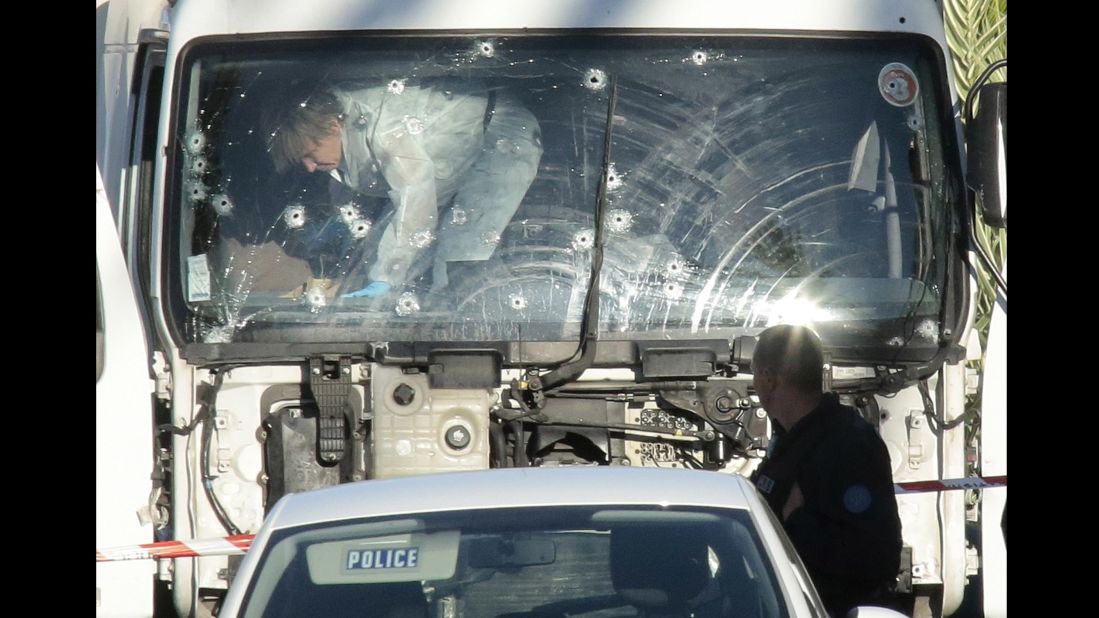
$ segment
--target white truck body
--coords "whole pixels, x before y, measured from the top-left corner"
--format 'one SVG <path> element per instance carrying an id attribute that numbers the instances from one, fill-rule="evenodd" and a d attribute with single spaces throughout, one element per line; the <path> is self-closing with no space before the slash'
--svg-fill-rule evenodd
<path id="1" fill-rule="evenodd" d="M 139 514 L 148 503 L 152 491 L 149 478 L 153 460 L 153 444 L 150 440 L 152 382 L 139 311 L 97 168 L 96 224 L 97 298 L 96 467 L 96 541 L 101 547 L 144 543 L 151 539 L 150 525 L 142 525 Z M 97 615 L 128 616 L 147 616 L 152 613 L 154 567 L 148 561 L 101 564 L 96 568 Z"/>
<path id="2" fill-rule="evenodd" d="M 897 223 L 890 154 L 901 128 L 869 123 L 861 141 L 857 134 L 836 148 L 846 153 L 834 200 L 848 199 L 853 189 L 879 193 L 874 230 L 883 229 L 880 265 L 886 283 L 902 280 L 901 270 L 915 262 L 913 280 L 927 281 L 915 301 L 908 291 L 902 336 L 823 337 L 831 360 L 825 378 L 880 427 L 894 466 L 895 482 L 958 478 L 967 475 L 964 425 L 938 431 L 937 423 L 948 423 L 964 414 L 967 377 L 962 346 L 973 328 L 971 271 L 953 240 L 963 233 L 961 179 L 965 175 L 959 109 L 939 7 L 931 0 L 822 2 L 818 0 L 774 0 L 757 4 L 685 0 L 678 2 L 419 2 L 182 0 L 172 3 L 111 0 L 97 5 L 97 159 L 129 269 L 129 277 L 144 302 L 142 319 L 130 320 L 135 335 L 159 354 L 155 369 L 157 401 L 154 411 L 146 394 L 153 391 L 147 372 L 138 384 L 97 383 L 97 425 L 113 442 L 97 442 L 99 451 L 140 444 L 143 461 L 129 470 L 130 478 L 99 468 L 96 487 L 115 487 L 130 493 L 113 501 L 119 512 L 97 518 L 97 544 L 135 542 L 100 530 L 144 508 L 146 538 L 204 538 L 228 535 L 226 520 L 241 532 L 256 532 L 267 510 L 281 494 L 339 482 L 502 465 L 598 464 L 695 466 L 749 474 L 763 450 L 769 433 L 765 421 L 743 421 L 744 431 L 724 433 L 711 401 L 686 382 L 727 389 L 710 398 L 731 398 L 734 408 L 763 419 L 751 395 L 738 337 L 751 336 L 775 320 L 809 320 L 820 313 L 799 312 L 800 304 L 772 305 L 770 317 L 754 315 L 734 329 L 713 318 L 715 302 L 699 300 L 673 329 L 667 319 L 640 340 L 683 340 L 667 347 L 632 344 L 627 336 L 599 346 L 595 365 L 586 368 L 577 386 L 631 400 L 603 416 L 605 436 L 592 434 L 591 421 L 565 411 L 564 422 L 585 427 L 590 436 L 581 448 L 564 429 L 560 436 L 507 410 L 514 393 L 508 390 L 510 380 L 529 395 L 526 368 L 544 372 L 570 360 L 585 316 L 580 275 L 566 305 L 542 308 L 535 286 L 524 294 L 502 286 L 497 297 L 510 300 L 512 309 L 557 311 L 570 326 L 568 337 L 523 339 L 499 336 L 482 341 L 455 327 L 437 338 L 349 335 L 344 339 L 331 321 L 319 324 L 315 341 L 278 333 L 252 336 L 253 321 L 277 312 L 273 304 L 250 313 L 238 308 L 221 322 L 193 326 L 210 315 L 218 300 L 195 294 L 198 284 L 218 281 L 213 249 L 193 249 L 212 196 L 231 195 L 235 184 L 220 170 L 220 184 L 187 172 L 202 160 L 230 165 L 217 157 L 237 140 L 221 127 L 222 100 L 208 65 L 228 67 L 222 74 L 227 81 L 254 70 L 257 79 L 266 72 L 238 45 L 252 45 L 271 59 L 271 71 L 284 70 L 298 47 L 313 54 L 314 68 L 328 40 L 349 64 L 367 58 L 373 41 L 396 56 L 385 58 L 399 67 L 401 34 L 417 49 L 429 49 L 432 36 L 465 42 L 473 50 L 456 68 L 422 65 L 443 75 L 484 60 L 501 63 L 483 74 L 487 80 L 512 78 L 523 62 L 551 66 L 552 82 L 565 87 L 569 70 L 576 70 L 578 83 L 596 74 L 598 65 L 573 66 L 584 50 L 567 48 L 572 35 L 585 41 L 617 36 L 626 59 L 643 57 L 628 41 L 647 36 L 654 47 L 684 45 L 680 57 L 659 48 L 652 63 L 668 75 L 702 70 L 724 71 L 737 59 L 723 48 L 741 39 L 777 46 L 800 41 L 852 41 L 842 53 L 860 54 L 858 41 L 894 41 L 918 49 L 923 66 L 898 68 L 882 61 L 868 78 L 884 88 L 886 71 L 918 79 L 921 97 L 914 101 L 872 93 L 907 115 L 914 138 L 909 157 L 925 156 L 923 204 Z M 932 600 L 935 614 L 950 615 L 961 605 L 972 561 L 964 540 L 967 511 L 965 492 L 941 492 L 898 496 L 913 591 Z M 206 612 L 228 586 L 232 565 L 226 557 L 175 560 L 159 567 L 159 577 L 171 583 L 173 601 L 181 615 Z M 348 402 L 347 453 L 338 466 L 320 465 L 316 448 L 301 444 L 316 438 L 316 426 L 326 414 L 316 402 L 321 376 L 345 384 L 340 392 Z M 1006 356 L 1006 343 L 997 334 L 989 345 L 982 438 L 984 472 L 1006 475 L 1006 403 L 988 394 L 995 389 L 992 367 Z M 995 537 L 1007 488 L 989 492 L 983 506 L 996 512 L 996 526 L 985 526 L 983 569 L 987 615 L 1006 615 L 1003 584 L 1006 550 Z M 722 294 L 735 256 L 708 259 L 703 251 L 668 261 L 672 269 L 689 264 L 701 289 L 698 298 Z M 595 209 L 602 139 L 574 138 L 576 150 L 591 148 L 591 157 L 563 163 L 562 180 L 587 184 L 591 199 L 581 207 Z M 655 94 L 624 84 L 620 112 L 610 124 L 616 133 L 643 141 L 656 133 L 633 132 L 632 116 Z M 437 372 L 479 366 L 488 357 L 496 378 L 487 387 L 478 380 L 438 381 Z M 607 121 L 608 87 L 579 109 L 576 127 Z M 711 432 L 679 451 L 676 439 L 638 433 L 638 425 Z M 386 316 L 415 319 L 426 292 L 392 298 Z M 662 178 L 640 166 L 618 168 L 627 191 L 630 183 L 660 185 Z M 107 404 L 103 394 L 144 398 L 143 419 Z M 661 278 L 663 311 L 696 281 Z M 167 477 L 161 501 L 166 511 L 149 505 L 154 467 Z M 711 359 L 708 376 L 682 368 L 682 350 L 704 350 L 684 362 Z M 442 436 L 457 426 L 472 433 L 472 446 L 455 448 Z M 628 296 L 607 313 L 628 323 L 639 297 Z M 519 454 L 513 443 L 531 438 L 547 445 L 542 455 Z M 524 100 L 543 124 L 543 134 L 553 130 L 550 110 L 536 107 L 533 93 Z M 930 293 L 941 321 L 913 319 Z M 864 280 L 830 282 L 825 294 L 846 295 Z M 678 381 L 635 398 L 631 389 L 646 381 Z M 394 400 L 396 390 L 405 384 L 420 396 L 414 405 Z M 630 231 L 630 217 L 648 216 L 641 206 L 627 213 L 624 225 L 607 233 Z M 224 89 L 245 100 L 250 82 L 232 83 Z M 525 51 L 538 36 L 554 42 L 543 51 Z M 109 608 L 105 582 L 102 615 L 121 615 L 125 606 Z M 551 176 L 548 138 L 539 178 Z M 189 202 L 182 193 L 199 185 L 208 195 Z M 477 341 L 456 351 L 432 342 Z M 197 136 L 210 143 L 189 151 L 185 140 Z M 439 215 L 464 222 L 466 214 L 455 208 Z M 162 448 L 172 459 L 161 467 L 152 459 Z M 612 217 L 622 211 L 622 199 L 611 193 Z M 615 272 L 604 276 L 613 283 L 637 281 Z M 97 565 L 97 590 L 111 565 Z M 766 123 L 766 110 L 752 109 L 754 122 Z M 111 328 L 107 328 L 107 351 L 117 344 Z M 328 310 L 315 304 L 302 320 Z M 723 227 L 720 216 L 702 225 Z M 232 195 L 238 214 L 245 199 Z M 682 152 L 694 137 L 675 143 Z M 894 168 L 905 167 L 894 149 Z M 924 346 L 906 357 L 909 344 Z M 392 76 L 415 81 L 418 73 Z M 127 599 L 149 608 L 151 600 Z M 787 298 L 796 301 L 801 282 Z"/>

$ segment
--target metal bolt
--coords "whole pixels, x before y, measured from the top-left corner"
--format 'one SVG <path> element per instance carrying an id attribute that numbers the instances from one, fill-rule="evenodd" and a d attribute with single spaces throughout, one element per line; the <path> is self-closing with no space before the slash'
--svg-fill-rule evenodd
<path id="1" fill-rule="evenodd" d="M 269 480 L 269 476 L 265 473 L 261 473 L 258 478 L 261 483 L 265 483 Z"/>
<path id="2" fill-rule="evenodd" d="M 948 338 L 952 336 L 952 330 L 948 328 L 947 329 L 943 329 L 942 333 L 944 337 Z"/>
<path id="3" fill-rule="evenodd" d="M 471 435 L 469 431 L 466 427 L 458 425 L 450 428 L 446 431 L 445 438 L 447 445 L 456 450 L 460 450 L 468 447 L 471 441 Z"/>
<path id="4" fill-rule="evenodd" d="M 350 368 L 351 367 L 343 367 L 342 369 L 342 373 L 345 375 L 349 375 L 351 371 Z"/>
<path id="5" fill-rule="evenodd" d="M 730 411 L 734 407 L 733 402 L 731 398 L 727 396 L 723 396 L 718 398 L 715 404 L 717 410 L 724 413 Z"/>
<path id="6" fill-rule="evenodd" d="M 761 419 L 765 418 L 766 414 L 766 413 L 762 408 L 758 408 L 755 412 L 755 416 L 760 419 Z"/>
<path id="7" fill-rule="evenodd" d="M 402 383 L 394 389 L 393 396 L 396 403 L 403 406 L 411 405 L 415 398 L 415 389 L 406 383 Z"/>
<path id="8" fill-rule="evenodd" d="M 312 374 L 315 375 L 320 375 L 321 373 L 321 369 L 316 367 L 312 368 Z"/>

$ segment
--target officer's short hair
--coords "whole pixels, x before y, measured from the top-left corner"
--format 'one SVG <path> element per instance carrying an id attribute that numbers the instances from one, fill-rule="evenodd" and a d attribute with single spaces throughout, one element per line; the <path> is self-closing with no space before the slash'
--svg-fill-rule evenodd
<path id="1" fill-rule="evenodd" d="M 778 325 L 766 329 L 759 336 L 752 356 L 752 369 L 753 373 L 766 369 L 774 371 L 788 383 L 804 392 L 814 392 L 818 393 L 822 391 L 823 347 L 821 340 L 812 330 L 804 326 Z"/>
<path id="2" fill-rule="evenodd" d="M 270 101 L 261 114 L 260 125 L 267 142 L 267 150 L 276 170 L 281 174 L 297 164 L 302 155 L 312 149 L 319 140 L 330 134 L 332 120 L 340 121 L 344 113 L 339 101 L 329 88 L 314 82 L 295 82 L 273 94 Z"/>

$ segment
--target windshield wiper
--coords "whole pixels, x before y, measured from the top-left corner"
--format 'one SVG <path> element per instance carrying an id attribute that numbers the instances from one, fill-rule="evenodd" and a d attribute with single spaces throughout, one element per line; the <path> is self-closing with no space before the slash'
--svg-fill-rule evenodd
<path id="1" fill-rule="evenodd" d="M 613 121 L 617 102 L 617 76 L 611 76 L 608 85 L 609 93 L 602 165 L 602 171 L 598 188 L 595 216 L 595 236 L 591 254 L 591 271 L 590 282 L 584 303 L 579 347 L 571 359 L 555 369 L 541 376 L 531 374 L 523 381 L 512 381 L 512 395 L 524 408 L 539 409 L 545 405 L 543 391 L 555 388 L 578 379 L 594 362 L 598 338 L 600 274 L 603 262 L 604 236 L 603 220 L 606 208 L 608 176 L 610 172 Z"/>

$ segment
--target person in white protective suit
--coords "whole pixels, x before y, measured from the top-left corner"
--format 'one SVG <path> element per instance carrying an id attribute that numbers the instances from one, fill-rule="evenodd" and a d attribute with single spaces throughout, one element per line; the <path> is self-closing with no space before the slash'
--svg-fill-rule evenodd
<path id="1" fill-rule="evenodd" d="M 438 289 L 448 284 L 447 263 L 489 260 L 500 236 L 518 208 L 536 174 L 543 150 L 537 119 L 513 97 L 467 82 L 427 80 L 416 85 L 395 81 L 361 87 L 298 86 L 279 107 L 268 111 L 265 123 L 272 128 L 267 150 L 279 173 L 297 165 L 310 173 L 327 173 L 354 190 L 367 195 L 387 192 L 394 214 L 382 234 L 373 263 L 368 266 L 368 285 L 344 296 L 378 297 L 405 283 L 420 252 L 434 247 L 433 288 Z"/>

